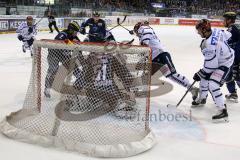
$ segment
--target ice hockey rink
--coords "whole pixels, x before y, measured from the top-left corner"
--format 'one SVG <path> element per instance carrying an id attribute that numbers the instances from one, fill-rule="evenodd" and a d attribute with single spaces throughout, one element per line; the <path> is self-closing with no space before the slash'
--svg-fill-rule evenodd
<path id="1" fill-rule="evenodd" d="M 216 113 L 216 107 L 210 95 L 208 98 L 207 104 L 201 108 L 191 109 L 191 95 L 187 96 L 176 111 L 167 110 L 166 104 L 177 104 L 185 92 L 185 88 L 173 83 L 174 87 L 170 93 L 160 96 L 151 98 L 151 113 L 159 116 L 159 117 L 151 119 L 151 128 L 157 137 L 158 141 L 157 145 L 147 152 L 127 158 L 133 160 L 145 160 L 149 159 L 154 160 L 211 160 L 215 159 L 222 160 L 239 160 L 240 154 L 240 107 L 239 103 L 227 102 L 230 123 L 224 123 L 216 124 L 211 122 L 211 116 Z M 32 59 L 29 53 L 22 53 L 21 44 L 18 40 L 16 34 L 0 34 L 1 45 L 0 50 L 0 89 L 1 93 L 0 98 L 0 120 L 12 112 L 20 109 L 23 103 L 29 82 L 32 64 Z M 175 26 L 164 25 L 160 26 L 153 26 L 156 33 L 167 50 L 171 55 L 176 68 L 178 72 L 183 74 L 192 82 L 193 74 L 199 70 L 202 65 L 203 59 L 199 47 L 201 40 L 194 27 L 184 26 Z M 97 159 L 73 152 L 63 150 L 58 148 L 46 147 L 20 142 L 10 139 L 0 134 L 0 160 L 76 160 Z M 131 35 L 120 26 L 112 31 L 117 41 L 128 40 L 135 38 L 134 44 L 138 43 L 137 37 Z M 52 34 L 45 32 L 39 32 L 36 39 L 53 39 L 56 33 Z M 177 121 L 171 117 L 175 114 L 183 114 L 189 118 L 184 121 Z M 169 117 L 164 119 L 160 119 L 159 113 Z M 224 85 L 222 88 L 224 94 L 228 93 Z M 83 39 L 83 35 L 78 36 Z M 161 80 L 169 81 L 164 78 Z"/>

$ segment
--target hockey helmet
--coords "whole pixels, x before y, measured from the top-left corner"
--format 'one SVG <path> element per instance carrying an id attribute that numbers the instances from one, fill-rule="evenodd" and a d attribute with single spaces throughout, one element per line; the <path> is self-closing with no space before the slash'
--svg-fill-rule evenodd
<path id="1" fill-rule="evenodd" d="M 146 22 L 145 20 L 143 24 L 145 25 L 149 25 L 150 24 L 149 21 L 146 20 Z"/>
<path id="2" fill-rule="evenodd" d="M 27 24 L 28 26 L 32 26 L 33 24 L 33 17 L 31 16 L 27 16 L 27 19 L 26 17 Z"/>
<path id="3" fill-rule="evenodd" d="M 27 16 L 26 19 L 28 21 L 33 21 L 33 17 L 31 16 Z"/>
<path id="4" fill-rule="evenodd" d="M 235 20 L 237 15 L 235 12 L 225 12 L 223 16 L 224 18 L 229 19 Z"/>
<path id="5" fill-rule="evenodd" d="M 138 29 L 144 24 L 142 22 L 138 22 L 137 25 L 136 23 L 133 29 L 134 33 L 137 34 L 138 34 Z"/>
<path id="6" fill-rule="evenodd" d="M 209 20 L 205 19 L 202 19 L 198 21 L 196 25 L 196 29 L 199 30 L 201 30 L 203 32 L 207 32 L 211 31 L 211 25 Z"/>
<path id="7" fill-rule="evenodd" d="M 69 30 L 77 31 L 77 33 L 80 29 L 80 27 L 78 23 L 79 22 L 73 21 L 70 23 L 69 22 L 68 29 Z"/>
<path id="8" fill-rule="evenodd" d="M 92 17 L 100 17 L 100 14 L 96 11 L 94 11 L 92 15 L 94 16 Z"/>

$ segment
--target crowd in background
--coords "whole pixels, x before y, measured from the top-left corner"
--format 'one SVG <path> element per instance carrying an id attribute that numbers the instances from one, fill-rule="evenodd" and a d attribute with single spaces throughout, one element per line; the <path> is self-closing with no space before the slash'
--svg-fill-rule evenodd
<path id="1" fill-rule="evenodd" d="M 57 4 L 51 6 L 53 9 L 55 15 L 62 16 L 77 16 L 81 17 L 90 16 L 84 11 L 80 11 L 77 13 L 70 13 L 71 8 L 86 8 L 96 10 L 104 10 L 110 12 L 130 12 L 135 13 L 133 12 L 144 13 L 154 13 L 158 16 L 182 16 L 187 17 L 192 14 L 202 14 L 210 16 L 215 16 L 219 15 L 220 16 L 227 11 L 231 11 L 240 12 L 240 0 L 130 0 L 132 1 L 126 0 L 80 0 L 82 1 L 76 0 L 59 0 Z M 6 1 L 0 0 L 0 5 L 6 4 L 8 8 L 11 1 L 11 7 L 15 3 L 24 3 L 24 5 L 38 5 L 35 0 L 25 0 L 27 1 L 19 0 L 12 0 Z M 163 8 L 154 8 L 151 3 L 158 3 L 163 4 Z"/>
<path id="2" fill-rule="evenodd" d="M 231 11 L 240 12 L 240 0 L 162 0 L 158 1 L 161 2 L 165 4 L 167 10 L 168 9 L 172 15 L 176 15 L 193 14 L 204 14 L 209 16 L 213 15 L 212 16 L 222 15 L 222 14 L 227 11 Z"/>

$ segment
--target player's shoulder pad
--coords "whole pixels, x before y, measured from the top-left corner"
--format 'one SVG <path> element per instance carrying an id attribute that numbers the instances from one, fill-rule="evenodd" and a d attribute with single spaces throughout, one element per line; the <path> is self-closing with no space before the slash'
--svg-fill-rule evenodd
<path id="1" fill-rule="evenodd" d="M 90 18 L 86 20 L 85 23 L 93 23 L 94 21 L 94 19 L 92 18 Z"/>
<path id="2" fill-rule="evenodd" d="M 231 26 L 231 33 L 234 34 L 240 34 L 240 24 L 234 24 L 229 27 L 230 28 Z"/>
<path id="3" fill-rule="evenodd" d="M 63 40 L 67 39 L 67 35 L 68 35 L 64 29 L 63 31 L 59 32 L 57 36 L 56 35 L 55 40 Z"/>
<path id="4" fill-rule="evenodd" d="M 101 19 L 98 20 L 100 21 L 98 22 L 105 23 L 105 20 Z"/>

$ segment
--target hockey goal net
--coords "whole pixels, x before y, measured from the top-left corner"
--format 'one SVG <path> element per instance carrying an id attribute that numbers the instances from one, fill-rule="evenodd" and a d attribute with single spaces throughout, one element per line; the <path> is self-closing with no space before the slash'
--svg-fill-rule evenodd
<path id="1" fill-rule="evenodd" d="M 75 42 L 67 43 L 62 41 L 48 40 L 34 41 L 33 61 L 31 77 L 25 100 L 22 109 L 7 116 L 0 126 L 1 131 L 7 136 L 11 138 L 26 142 L 40 144 L 46 146 L 54 146 L 80 152 L 91 156 L 102 157 L 125 157 L 132 156 L 150 149 L 155 143 L 154 135 L 150 129 L 148 119 L 149 115 L 151 56 L 151 51 L 148 47 L 120 44 L 107 44 L 79 43 Z"/>

